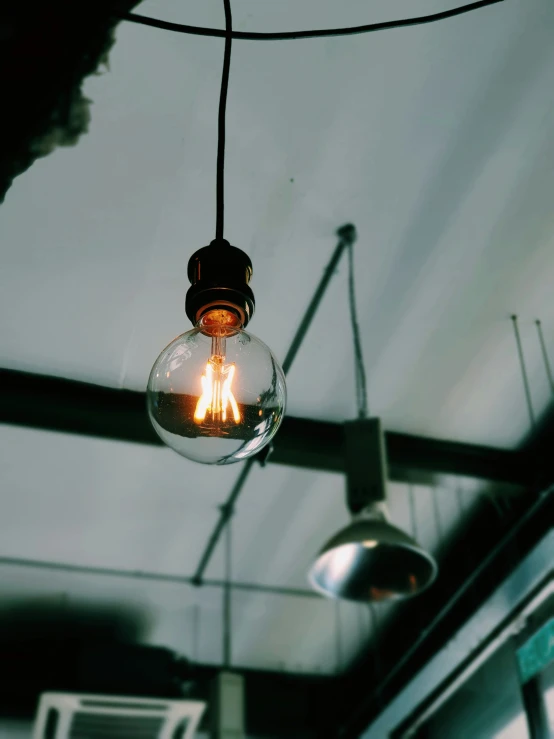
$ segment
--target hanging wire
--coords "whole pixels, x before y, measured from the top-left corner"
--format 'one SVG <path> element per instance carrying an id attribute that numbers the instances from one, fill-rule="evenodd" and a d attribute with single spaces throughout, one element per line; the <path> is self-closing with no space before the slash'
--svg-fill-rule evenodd
<path id="1" fill-rule="evenodd" d="M 230 0 L 223 0 L 225 13 L 225 44 L 218 116 L 218 135 L 217 156 L 216 175 L 217 179 L 216 186 L 216 240 L 222 240 L 224 235 L 224 182 L 226 123 L 226 109 L 231 57 L 232 37 L 232 17 Z"/>
<path id="2" fill-rule="evenodd" d="M 412 535 L 413 539 L 417 542 L 419 537 L 418 536 L 418 530 L 416 510 L 414 492 L 413 486 L 411 484 L 409 487 L 408 494 L 410 510 L 411 524 Z"/>
<path id="3" fill-rule="evenodd" d="M 554 396 L 554 380 L 550 363 L 546 348 L 541 322 L 538 318 L 535 322 L 537 329 L 546 371 L 551 391 Z"/>
<path id="4" fill-rule="evenodd" d="M 307 38 L 344 36 L 425 24 L 446 19 L 463 14 L 495 4 L 504 0 L 479 0 L 472 3 L 430 15 L 363 25 L 359 26 L 329 29 L 269 33 L 243 32 L 233 31 L 230 37 L 236 40 L 287 40 Z M 123 20 L 166 30 L 188 34 L 213 37 L 226 37 L 227 32 L 217 29 L 174 23 L 131 13 L 121 13 L 114 16 Z"/>
<path id="5" fill-rule="evenodd" d="M 529 383 L 525 363 L 518 325 L 518 318 L 515 314 L 510 317 L 513 323 L 514 332 L 519 358 L 524 388 L 531 427 L 534 428 L 535 424 L 535 417 L 532 402 Z"/>
<path id="6" fill-rule="evenodd" d="M 459 479 L 456 484 L 456 495 L 458 506 L 460 517 L 461 519 L 465 515 L 466 511 L 466 507 L 465 502 L 463 496 L 463 489 Z"/>
<path id="7" fill-rule="evenodd" d="M 340 600 L 336 599 L 335 602 L 335 639 L 336 661 L 336 673 L 339 674 L 342 672 L 343 664 L 343 651 L 342 638 L 341 623 L 340 604 Z"/>
<path id="8" fill-rule="evenodd" d="M 438 542 L 438 547 L 440 548 L 442 544 L 443 540 L 443 530 L 440 512 L 439 500 L 437 494 L 437 489 L 434 485 L 431 490 L 433 507 L 433 512 L 434 514 L 436 531 Z"/>
<path id="9" fill-rule="evenodd" d="M 358 629 L 358 641 L 359 645 L 366 645 L 370 642 L 367 638 L 366 629 L 366 621 L 363 608 L 356 608 L 357 623 Z"/>
<path id="10" fill-rule="evenodd" d="M 414 486 L 410 484 L 408 487 L 408 495 L 410 514 L 412 539 L 419 544 L 419 530 Z M 416 622 L 418 623 L 420 630 L 424 629 L 426 624 L 422 613 L 418 610 L 416 610 L 414 616 Z"/>
<path id="11" fill-rule="evenodd" d="M 372 642 L 373 642 L 374 680 L 376 687 L 375 692 L 379 705 L 381 704 L 381 692 L 380 688 L 382 675 L 382 669 L 380 647 L 381 631 L 376 609 L 374 604 L 368 604 L 373 635 Z"/>
<path id="12" fill-rule="evenodd" d="M 232 601 L 232 532 L 231 521 L 229 521 L 226 528 L 225 545 L 225 572 L 223 594 L 223 663 L 226 668 L 230 667 L 232 659 Z"/>
<path id="13" fill-rule="evenodd" d="M 357 314 L 355 290 L 354 248 L 354 242 L 352 241 L 347 244 L 348 260 L 348 288 L 351 328 L 352 332 L 354 349 L 355 379 L 358 417 L 362 419 L 368 416 L 367 386 L 360 332 Z"/>
<path id="14" fill-rule="evenodd" d="M 192 657 L 194 663 L 198 663 L 199 659 L 199 650 L 200 628 L 200 607 L 197 603 L 193 605 L 192 622 Z"/>

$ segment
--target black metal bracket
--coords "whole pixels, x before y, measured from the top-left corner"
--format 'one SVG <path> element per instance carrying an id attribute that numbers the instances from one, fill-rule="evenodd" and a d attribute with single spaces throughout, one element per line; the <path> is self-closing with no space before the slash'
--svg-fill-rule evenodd
<path id="1" fill-rule="evenodd" d="M 381 423 L 379 418 L 369 418 L 350 421 L 344 423 L 344 430 L 345 440 L 344 449 L 347 485 L 347 502 L 351 513 L 356 514 L 372 503 L 386 501 L 387 466 L 385 446 Z"/>

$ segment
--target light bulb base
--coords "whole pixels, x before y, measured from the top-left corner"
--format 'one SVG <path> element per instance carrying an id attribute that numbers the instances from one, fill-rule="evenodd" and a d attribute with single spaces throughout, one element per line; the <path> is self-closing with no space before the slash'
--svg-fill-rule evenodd
<path id="1" fill-rule="evenodd" d="M 254 294 L 249 285 L 253 270 L 251 261 L 247 254 L 225 240 L 213 240 L 210 245 L 202 248 L 192 255 L 188 264 L 188 277 L 191 283 L 186 298 L 186 313 L 191 322 L 196 325 L 206 313 L 216 310 L 232 311 L 239 318 L 242 328 L 246 327 L 254 312 L 255 306 Z"/>

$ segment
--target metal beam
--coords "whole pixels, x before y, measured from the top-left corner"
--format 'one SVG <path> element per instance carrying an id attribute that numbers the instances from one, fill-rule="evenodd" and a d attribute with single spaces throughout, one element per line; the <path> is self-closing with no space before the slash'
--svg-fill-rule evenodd
<path id="1" fill-rule="evenodd" d="M 8 424 L 123 441 L 156 445 L 163 445 L 151 426 L 147 415 L 145 393 L 104 387 L 78 381 L 4 369 L 0 371 L 0 421 Z M 413 479 L 414 472 L 464 475 L 490 480 L 526 485 L 537 478 L 532 456 L 522 449 L 514 451 L 421 437 L 390 431 L 385 433 L 391 479 Z M 343 424 L 290 417 L 286 417 L 276 437 L 269 462 L 330 472 L 344 472 Z"/>

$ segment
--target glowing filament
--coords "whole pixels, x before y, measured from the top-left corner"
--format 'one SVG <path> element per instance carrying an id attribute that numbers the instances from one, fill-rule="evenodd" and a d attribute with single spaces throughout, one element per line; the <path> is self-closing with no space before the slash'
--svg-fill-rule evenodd
<path id="1" fill-rule="evenodd" d="M 231 387 L 235 372 L 235 364 L 223 365 L 224 357 L 214 355 L 207 362 L 205 373 L 201 378 L 202 394 L 197 403 L 193 419 L 198 423 L 204 421 L 208 412 L 211 414 L 212 420 L 220 420 L 224 422 L 227 420 L 227 410 L 230 405 L 235 423 L 239 423 L 241 418 L 236 400 L 232 392 Z"/>

